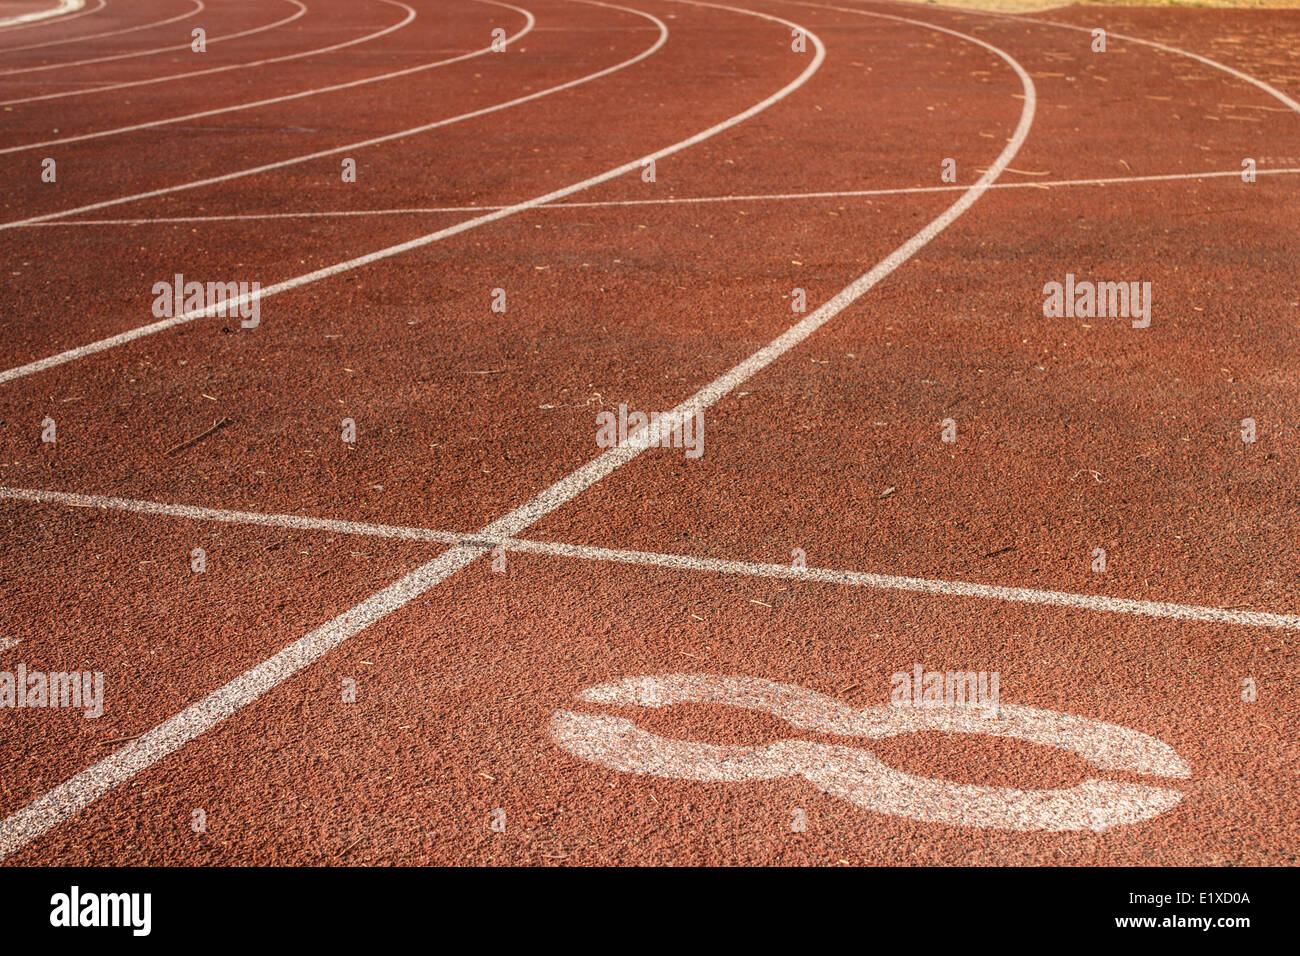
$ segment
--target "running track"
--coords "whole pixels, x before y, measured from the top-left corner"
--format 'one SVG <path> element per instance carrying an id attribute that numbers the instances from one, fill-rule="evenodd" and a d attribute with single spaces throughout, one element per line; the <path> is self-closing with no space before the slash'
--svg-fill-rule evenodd
<path id="1" fill-rule="evenodd" d="M 1295 864 L 1297 855 L 1297 486 L 1300 13 L 1072 8 L 1015 18 L 903 3 L 653 0 L 275 0 L 107 2 L 0 30 L 0 246 L 0 504 L 4 517 L 0 671 L 102 671 L 104 715 L 49 708 L 0 709 L 0 853 L 6 863 L 834 863 Z M 997 671 L 1002 713 L 885 710 L 894 672 Z M 1043 317 L 1043 284 L 1066 277 L 1152 282 L 1152 321 Z M 705 454 L 595 444 L 596 416 L 619 405 L 705 418 Z M 178 272 L 201 281 L 260 282 L 258 327 L 199 308 L 160 320 L 150 288 Z M 1096 26 L 1111 31 L 1105 54 L 1089 49 Z"/>

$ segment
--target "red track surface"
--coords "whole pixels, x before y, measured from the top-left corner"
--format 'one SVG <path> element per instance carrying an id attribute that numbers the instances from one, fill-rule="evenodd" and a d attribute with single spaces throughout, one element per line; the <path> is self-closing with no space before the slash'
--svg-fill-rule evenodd
<path id="1" fill-rule="evenodd" d="M 627 205 L 648 200 L 938 187 L 940 160 L 954 157 L 962 189 L 993 164 L 1025 113 L 1024 86 L 1005 60 L 970 40 L 910 23 L 790 2 L 744 0 L 744 8 L 797 23 L 825 41 L 826 61 L 804 84 L 757 115 L 656 163 L 656 182 L 625 174 L 561 201 L 609 206 L 533 209 L 263 300 L 259 328 L 209 317 L 0 383 L 0 607 L 0 671 L 103 671 L 103 717 L 61 709 L 0 709 L 0 849 L 6 863 L 832 863 L 1295 864 L 1298 853 L 1296 628 L 977 596 L 948 584 L 931 593 L 512 549 L 500 574 L 486 551 L 171 752 L 143 758 L 127 780 L 77 799 L 161 724 L 441 553 L 448 543 L 130 511 L 15 495 L 21 489 L 475 533 L 595 458 L 599 409 L 669 410 L 792 327 L 791 289 L 806 289 L 810 313 L 944 212 L 961 191 Z M 1064 22 L 1164 43 L 1300 96 L 1300 12 L 1070 8 L 1019 20 L 937 7 L 842 1 L 839 6 L 926 22 L 1000 48 L 1031 76 L 1037 100 L 1028 137 L 997 181 L 1041 187 L 989 189 L 963 216 L 824 328 L 707 408 L 704 457 L 651 449 L 518 532 L 520 539 L 778 565 L 803 548 L 809 567 L 1287 615 L 1298 612 L 1297 175 L 1046 185 L 1064 180 L 1134 177 L 1300 167 L 1300 115 L 1268 92 L 1194 58 L 1112 38 L 1104 55 Z M 658 0 L 604 6 L 560 0 L 519 0 L 537 25 L 508 48 L 391 80 L 72 143 L 0 154 L 2 225 L 334 149 L 532 94 L 620 64 L 669 39 L 641 61 L 555 94 L 400 139 L 1 232 L 0 367 L 10 369 L 152 323 L 152 284 L 172 277 L 275 284 L 480 215 L 454 209 L 528 201 L 672 145 L 763 101 L 810 67 L 785 25 L 730 9 Z M 860 807 L 797 776 L 718 783 L 613 769 L 557 746 L 552 718 L 561 711 L 622 716 L 665 738 L 746 748 L 793 740 L 864 749 L 903 773 L 985 787 L 1056 791 L 1095 778 L 1182 791 L 1174 807 L 1139 822 L 1064 832 L 936 822 Z M 775 716 L 719 703 L 617 708 L 575 699 L 592 686 L 655 675 L 718 674 L 801 686 L 858 710 L 888 703 L 891 673 L 924 668 L 999 672 L 1001 702 L 1112 723 L 1164 741 L 1190 769 L 1180 780 L 1105 769 L 1061 748 L 983 733 L 918 732 L 870 740 L 801 729 Z M 264 27 L 294 12 L 291 3 L 211 2 L 201 16 L 103 38 L 4 53 L 20 45 L 119 30 L 183 14 L 185 0 L 150 0 L 0 36 L 0 99 L 4 102 L 283 57 L 362 37 L 403 20 L 399 3 L 309 0 L 299 20 L 209 47 L 67 65 Z M 276 98 L 467 54 L 526 27 L 525 14 L 470 0 L 405 0 L 416 18 L 377 39 L 319 56 L 2 107 L 3 149 Z M 1066 276 L 1152 282 L 1154 320 L 1044 318 L 1042 287 Z M 386 215 L 199 219 L 367 210 Z M 342 157 L 357 159 L 357 183 L 339 181 Z M 57 159 L 57 183 L 40 181 L 43 157 Z M 357 443 L 339 441 L 343 417 L 356 419 Z M 59 440 L 39 441 L 47 415 Z"/>

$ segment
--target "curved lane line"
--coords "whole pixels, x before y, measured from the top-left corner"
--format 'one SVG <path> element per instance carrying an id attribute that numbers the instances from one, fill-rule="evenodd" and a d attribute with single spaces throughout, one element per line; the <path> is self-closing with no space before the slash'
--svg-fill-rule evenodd
<path id="1" fill-rule="evenodd" d="M 204 0 L 193 0 L 195 6 L 190 11 L 162 20 L 95 34 L 65 38 L 17 47 L 9 47 L 0 49 L 0 54 L 4 54 L 65 44 L 105 38 L 165 25 L 195 16 L 202 12 L 205 8 Z"/>
<path id="2" fill-rule="evenodd" d="M 614 4 L 597 3 L 593 0 L 572 0 L 576 3 L 592 3 L 596 6 L 619 10 L 652 20 L 659 26 L 660 34 L 658 42 L 630 59 L 564 83 L 522 96 L 473 111 L 411 127 L 368 139 L 363 139 L 326 150 L 320 150 L 303 154 L 245 169 L 238 169 L 233 172 L 182 183 L 174 186 L 165 186 L 158 189 L 105 200 L 55 212 L 49 212 L 23 220 L 15 220 L 11 222 L 0 222 L 0 232 L 22 226 L 59 219 L 95 209 L 103 209 L 144 199 L 149 199 L 206 186 L 211 186 L 219 182 L 229 182 L 233 179 L 237 179 L 305 163 L 331 156 L 336 156 L 384 143 L 392 142 L 396 139 L 402 139 L 461 122 L 507 109 L 581 85 L 622 69 L 644 59 L 657 51 L 667 38 L 667 28 L 649 14 Z M 533 14 L 524 9 L 488 0 L 498 7 L 507 7 L 523 14 L 529 20 L 520 32 L 505 40 L 508 45 L 533 29 L 534 22 Z M 488 46 L 438 62 L 437 66 L 444 66 L 490 53 L 492 48 Z"/>
<path id="3" fill-rule="evenodd" d="M 628 171 L 628 166 L 618 169 L 559 191 L 462 222 L 446 229 L 274 284 L 260 290 L 256 295 L 259 300 L 327 278 L 408 251 L 546 202 L 553 198 L 579 191 Z M 0 373 L 1 384 L 203 318 L 214 316 L 216 306 L 181 314 L 82 346 Z M 489 113 L 533 100 L 598 79 L 631 66 L 653 55 L 665 44 L 668 36 L 667 26 L 654 16 L 631 8 L 589 0 L 574 0 L 578 2 L 628 12 L 653 22 L 659 31 L 653 44 L 633 57 L 583 77 L 506 102 L 431 124 L 430 128 Z M 237 178 L 253 172 L 303 161 L 301 157 L 282 163 L 227 175 L 208 182 Z M 535 23 L 532 13 L 514 7 L 528 18 L 526 29 L 506 40 L 507 44 L 522 35 Z M 251 294 L 222 304 L 233 307 L 252 301 Z M 329 155 L 351 149 L 344 147 L 317 155 Z M 20 224 L 0 224 L 0 231 Z M 51 215 L 56 218 L 77 210 Z M 479 55 L 489 51 L 489 47 L 474 54 Z"/>
<path id="4" fill-rule="evenodd" d="M 1296 112 L 1300 114 L 1300 103 L 1262 80 L 1222 63 L 1198 54 L 1154 41 L 1130 36 L 1114 32 L 1108 29 L 1107 36 L 1113 38 L 1154 48 L 1166 52 L 1192 59 L 1233 76 L 1262 90 Z M 1091 29 L 1055 21 L 1005 15 L 997 16 L 1028 23 L 1034 23 L 1089 33 Z"/>
<path id="5" fill-rule="evenodd" d="M 0 860 L 76 815 L 103 795 L 184 746 L 372 624 L 405 605 L 489 551 L 491 546 L 461 544 L 409 573 L 140 736 L 122 748 L 20 808 L 0 823 Z M 782 336 L 689 398 L 659 423 L 633 437 L 650 436 L 726 395 L 729 391 L 805 339 L 914 254 L 976 201 L 1009 163 L 1029 133 L 1036 95 L 1029 74 L 1006 53 L 980 40 L 915 20 L 921 26 L 952 34 L 993 51 L 1014 68 L 1022 83 L 1025 98 L 1016 132 L 986 173 L 956 202 L 883 261 Z M 739 124 L 789 96 L 807 82 L 825 60 L 825 45 L 812 31 L 773 15 L 692 0 L 671 0 L 685 5 L 727 10 L 772 21 L 802 32 L 816 47 L 814 59 L 796 79 L 753 107 L 696 135 L 586 181 L 518 206 L 511 210 L 530 208 L 641 168 L 643 162 L 673 154 Z M 554 510 L 640 453 L 648 442 L 631 441 L 605 453 L 483 529 L 480 534 L 511 536 Z M 437 233 L 382 252 L 385 256 L 434 241 Z M 510 214 L 505 211 L 468 222 L 490 221 Z"/>
<path id="6" fill-rule="evenodd" d="M 160 127 L 176 123 L 261 107 L 362 86 L 422 72 L 464 59 L 466 54 L 455 58 L 439 60 L 348 82 L 311 89 L 281 96 L 121 127 L 0 149 L 0 155 L 118 135 L 129 132 Z M 407 11 L 407 18 L 383 32 L 389 32 L 404 27 L 416 17 L 416 10 L 396 0 L 382 0 L 396 5 Z M 512 42 L 531 30 L 531 26 L 507 42 Z"/>
<path id="7" fill-rule="evenodd" d="M 173 51 L 191 49 L 191 43 L 184 43 L 179 45 L 63 63 L 58 63 L 0 71 L 0 77 L 52 70 L 62 70 L 81 66 L 146 56 Z M 207 45 L 270 31 L 301 18 L 307 11 L 307 7 L 298 0 L 283 0 L 298 8 L 296 12 L 287 17 L 269 24 L 234 33 L 206 39 Z"/>
<path id="8" fill-rule="evenodd" d="M 1300 114 L 1300 103 L 1267 83 L 1251 75 L 1204 56 L 1159 42 L 1117 33 L 1107 29 L 1107 37 L 1154 48 L 1169 53 L 1189 58 L 1228 74 L 1258 88 L 1296 112 Z M 905 0 L 878 0 L 886 5 L 910 8 L 917 11 L 934 9 L 936 5 L 947 12 L 979 18 L 990 18 L 1071 30 L 1090 34 L 1093 28 L 1030 16 L 972 10 L 944 5 L 919 4 Z"/>
<path id="9" fill-rule="evenodd" d="M 90 9 L 82 9 L 85 0 L 58 0 L 58 6 L 53 9 L 15 16 L 0 20 L 0 30 L 6 31 L 4 35 L 31 27 L 47 25 L 47 21 L 60 17 L 59 24 L 96 12 L 104 8 L 106 0 L 97 0 L 97 6 Z"/>
<path id="10" fill-rule="evenodd" d="M 108 92 L 237 70 L 255 68 L 267 65 L 315 56 L 372 41 L 392 31 L 395 27 L 387 27 L 377 32 L 354 39 L 310 50 L 244 63 L 231 64 L 182 73 L 171 74 L 139 80 L 114 83 L 93 87 L 5 100 L 0 100 L 0 106 L 9 106 L 77 96 Z M 478 2 L 499 5 L 492 0 L 474 0 Z M 392 5 L 397 5 L 394 0 L 377 0 Z"/>
<path id="11" fill-rule="evenodd" d="M 0 231 L 24 225 L 57 219 L 92 210 L 105 208 L 229 181 L 352 151 L 418 134 L 504 109 L 581 84 L 636 62 L 636 58 L 564 84 L 478 110 L 338 147 L 302 155 L 199 180 L 117 198 L 7 223 L 0 223 Z M 524 28 L 504 41 L 506 47 L 532 31 L 536 21 L 530 11 L 494 0 L 483 0 L 497 6 L 502 6 L 524 15 L 526 19 Z M 493 50 L 491 45 L 473 51 L 426 65 L 422 69 L 444 66 L 489 54 Z M 656 46 L 640 56 L 647 56 L 656 51 Z"/>

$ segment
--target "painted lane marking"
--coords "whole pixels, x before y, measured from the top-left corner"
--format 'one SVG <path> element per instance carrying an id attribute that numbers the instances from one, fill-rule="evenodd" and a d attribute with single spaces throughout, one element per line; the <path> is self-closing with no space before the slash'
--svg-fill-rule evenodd
<path id="1" fill-rule="evenodd" d="M 432 61 L 415 66 L 359 79 L 270 98 L 129 125 L 40 142 L 29 143 L 0 149 L 0 155 L 21 152 L 33 149 L 114 136 L 143 129 L 151 129 L 178 123 L 257 108 L 339 91 L 419 73 L 461 61 L 466 55 Z M 405 18 L 375 36 L 404 28 L 416 18 L 416 10 L 397 0 L 382 0 L 407 12 Z M 507 42 L 511 42 L 524 34 L 526 30 Z"/>
<path id="2" fill-rule="evenodd" d="M 1141 45 L 1195 60 L 1232 76 L 1258 88 L 1296 112 L 1300 114 L 1300 103 L 1262 80 L 1207 57 L 1179 48 L 1153 41 L 1114 32 L 1107 27 L 1107 37 Z M 1093 28 L 1030 16 L 996 12 L 987 10 L 976 13 L 966 9 L 939 4 L 940 9 L 969 18 L 998 19 L 1027 24 L 1060 28 L 1090 34 Z M 899 6 L 913 8 L 918 11 L 932 9 L 931 5 L 914 3 L 903 0 L 888 0 Z"/>
<path id="3" fill-rule="evenodd" d="M 657 42 L 637 56 L 604 69 L 555 86 L 476 110 L 344 145 L 215 176 L 0 224 L 0 231 L 34 223 L 53 220 L 86 212 L 190 190 L 247 177 L 418 135 L 446 126 L 515 107 L 592 81 L 623 69 L 655 53 L 666 39 L 666 27 L 649 14 L 597 0 L 572 0 L 579 3 L 627 12 L 654 21 L 660 30 Z M 489 46 L 440 62 L 440 66 L 490 54 L 493 48 Z M 506 39 L 508 45 L 532 30 L 535 21 L 527 11 L 511 7 L 529 18 L 524 30 Z M 395 249 L 415 248 L 408 243 L 372 254 L 380 258 L 396 254 Z M 537 201 L 529 201 L 508 209 L 528 208 Z M 263 297 L 273 294 L 269 286 L 259 294 Z M 423 240 L 412 240 L 420 245 Z"/>
<path id="4" fill-rule="evenodd" d="M 43 228 L 89 226 L 186 224 L 205 222 L 256 221 L 287 219 L 355 217 L 432 214 L 494 211 L 510 207 L 497 205 L 466 205 L 462 206 L 398 208 L 367 210 L 333 210 L 275 213 L 164 217 L 133 219 L 48 221 L 25 224 L 22 228 Z M 558 202 L 536 206 L 541 210 L 612 208 L 639 206 L 680 205 L 826 199 L 931 193 L 956 192 L 969 188 L 966 184 L 923 187 L 901 187 L 859 190 L 769 194 L 757 194 L 624 200 Z M 1095 186 L 1139 183 L 1240 177 L 1242 170 L 1237 170 L 1030 182 L 998 182 L 991 184 L 990 189 L 1040 189 L 1052 187 Z M 1256 175 L 1287 175 L 1300 173 L 1299 167 L 1256 169 Z"/>
<path id="5" fill-rule="evenodd" d="M 704 782 L 741 782 L 802 776 L 822 791 L 870 811 L 932 823 L 1025 831 L 1099 831 L 1148 820 L 1173 808 L 1183 797 L 1182 791 L 1090 778 L 1069 789 L 1031 790 L 968 785 L 898 772 L 864 749 L 791 740 L 760 747 L 720 746 L 656 736 L 624 718 L 560 710 L 552 713 L 551 734 L 558 746 L 574 756 L 622 772 Z M 676 704 L 721 704 L 772 714 L 809 733 L 877 739 L 927 731 L 1006 737 L 1070 751 L 1102 769 L 1179 778 L 1190 777 L 1188 766 L 1169 745 L 1138 731 L 1082 717 L 1026 707 L 1002 705 L 996 718 L 985 717 L 981 708 L 900 709 L 886 705 L 858 710 L 806 688 L 754 678 L 687 673 L 632 678 L 591 688 L 577 696 L 585 702 L 619 706 L 661 707 Z"/>
<path id="6" fill-rule="evenodd" d="M 637 169 L 643 160 L 671 154 L 734 124 L 728 120 L 700 134 L 657 153 L 556 191 L 454 225 L 401 243 L 274 284 L 204 309 L 191 311 L 94 342 L 0 373 L 1 384 L 203 318 L 212 317 L 217 311 L 240 306 L 294 289 L 410 251 L 585 189 Z M 631 8 L 590 0 L 574 0 L 581 3 L 620 10 L 651 21 L 658 28 L 658 36 L 650 46 L 635 56 L 586 76 L 509 101 L 421 127 L 429 129 L 505 109 L 590 82 L 629 67 L 653 55 L 665 44 L 668 34 L 667 26 L 656 17 Z M 346 151 L 352 147 L 345 147 L 203 181 L 214 182 L 237 178 L 251 173 Z M 197 184 L 155 191 L 154 195 Z M 0 224 L 0 230 L 13 227 L 19 223 Z M 407 130 L 383 139 L 412 134 Z M 52 216 L 68 215 L 77 210 L 69 210 Z M 47 219 L 51 216 L 41 216 L 26 222 Z M 475 54 L 490 52 L 490 46 Z M 112 205 L 117 201 L 97 205 Z"/>
<path id="7" fill-rule="evenodd" d="M 20 68 L 0 71 L 0 77 L 52 70 L 61 70 L 87 65 L 133 58 L 180 50 L 190 50 L 190 42 L 179 45 L 100 57 L 70 62 Z M 208 38 L 206 42 L 209 46 L 222 41 L 244 37 L 272 30 L 299 19 L 307 12 L 307 7 L 298 0 L 282 0 L 298 8 L 295 12 L 287 17 L 269 24 L 230 34 Z"/>
<path id="8" fill-rule="evenodd" d="M 105 6 L 105 0 L 97 0 L 97 6 L 87 10 L 82 10 L 85 0 L 58 0 L 57 6 L 49 9 L 0 19 L 0 28 L 8 32 L 46 24 L 42 22 L 57 17 L 66 17 L 60 23 L 96 12 Z M 79 9 L 83 12 L 76 13 Z"/>
<path id="9" fill-rule="evenodd" d="M 96 763 L 35 798 L 0 822 L 0 861 L 73 816 L 108 792 L 236 713 L 352 637 L 407 604 L 489 551 L 491 546 L 458 544 L 265 660 Z M 693 0 L 669 0 L 691 6 L 710 7 L 775 22 L 788 29 L 801 30 L 817 49 L 811 63 L 791 82 L 753 106 L 678 143 L 540 199 L 548 201 L 641 168 L 644 160 L 670 155 L 742 123 L 798 90 L 820 67 L 825 58 L 825 46 L 814 33 L 787 20 L 764 13 Z M 543 515 L 536 509 L 551 500 L 550 511 L 564 503 L 554 497 L 559 490 L 572 487 L 572 495 L 582 490 L 569 477 L 531 502 L 487 526 L 482 532 L 490 536 L 510 536 Z M 662 42 L 668 27 L 651 15 L 633 11 L 660 24 Z"/>
<path id="10" fill-rule="evenodd" d="M 464 221 L 443 229 L 238 296 L 208 307 L 186 312 L 91 343 L 0 373 L 1 384 L 203 318 L 298 288 L 419 248 L 575 192 L 639 168 L 640 159 L 624 166 L 534 199 Z M 649 58 L 662 48 L 668 37 L 667 26 L 658 18 L 634 9 L 596 0 L 574 0 L 581 3 L 629 12 L 656 24 L 659 33 L 653 43 L 635 56 L 585 76 L 505 102 L 430 124 L 420 129 L 431 129 L 516 106 L 605 77 Z M 234 179 L 260 171 L 301 162 L 311 158 L 349 151 L 351 147 L 344 147 L 209 179 L 205 183 Z M 535 22 L 530 12 L 519 10 L 529 18 L 525 29 L 511 37 L 508 42 L 522 36 Z M 411 134 L 410 129 L 368 142 L 372 143 Z M 685 147 L 679 143 L 656 155 L 666 155 Z M 159 194 L 199 184 L 154 191 Z M 708 132 L 708 136 L 725 126 L 725 121 Z M 471 55 L 490 53 L 490 46 Z M 72 210 L 51 216 L 71 215 Z M 16 224 L 0 225 L 0 231 Z M 113 205 L 117 200 L 97 205 Z"/>
<path id="11" fill-rule="evenodd" d="M 311 57 L 370 42 L 388 33 L 393 28 L 387 27 L 377 32 L 353 39 L 310 50 L 249 62 L 231 64 L 181 73 L 176 73 L 139 80 L 111 83 L 92 87 L 38 95 L 0 101 L 0 106 L 10 106 L 26 103 L 108 92 L 140 86 L 151 85 L 236 70 L 251 69 L 271 64 Z M 494 0 L 473 0 L 496 6 L 506 6 Z M 395 6 L 394 0 L 377 0 Z"/>
<path id="12" fill-rule="evenodd" d="M 16 47 L 6 47 L 0 50 L 0 54 L 5 54 L 97 39 L 125 34 L 184 20 L 197 15 L 205 9 L 204 0 L 193 0 L 194 6 L 191 10 L 167 19 L 84 36 L 69 37 Z"/>
<path id="13" fill-rule="evenodd" d="M 1258 88 L 1287 106 L 1295 112 L 1300 113 L 1300 103 L 1265 82 L 1225 64 L 1195 53 L 1154 41 L 1134 37 L 1114 32 L 1108 29 L 1107 37 L 1146 46 L 1177 55 L 1189 58 L 1228 74 Z M 1034 23 L 1082 32 L 1090 33 L 1092 28 L 1079 26 L 1048 20 L 1004 14 L 988 14 L 1025 23 Z"/>
<path id="14" fill-rule="evenodd" d="M 106 510 L 165 517 L 335 533 L 451 545 L 466 544 L 555 557 L 663 568 L 682 571 L 748 576 L 957 597 L 1063 607 L 1087 611 L 1239 626 L 1300 630 L 1300 615 L 1191 605 L 1097 595 L 831 569 L 795 568 L 787 564 L 753 562 L 591 546 L 500 536 L 295 515 L 226 510 L 190 505 L 42 490 L 0 487 L 0 499 Z"/>
<path id="15" fill-rule="evenodd" d="M 93 773 L 86 772 L 59 787 L 60 795 L 52 792 L 31 804 L 5 821 L 4 826 L 0 828 L 0 836 L 4 841 L 0 846 L 0 851 L 9 852 L 13 845 L 22 845 L 34 839 L 34 835 L 27 835 L 31 826 L 39 827 L 38 834 L 75 813 L 79 808 L 96 799 L 103 790 L 95 792 L 96 784 Z M 166 733 L 182 731 L 191 736 L 203 731 L 206 727 L 200 727 L 196 730 L 182 721 L 183 726 L 174 726 L 176 722 L 187 714 L 193 714 L 199 722 L 207 721 L 208 728 L 222 719 L 221 711 L 229 702 L 219 694 L 213 695 L 174 718 L 167 726 L 155 729 L 162 737 L 152 742 L 158 745 L 166 744 Z M 107 774 L 124 774 L 121 779 L 127 779 L 136 773 L 136 769 L 130 769 L 130 764 L 138 754 L 126 753 L 135 748 L 125 748 L 92 769 L 102 770 Z M 432 564 L 443 562 L 434 562 L 399 581 L 380 594 L 388 594 L 400 585 L 407 583 L 420 588 L 422 578 L 426 578 L 429 572 L 434 570 Z M 376 610 L 372 600 L 356 607 L 330 624 L 343 624 L 344 620 L 365 610 L 371 611 Z M 163 753 L 169 753 L 181 746 L 186 740 L 172 740 Z M 238 682 L 234 682 L 224 688 L 234 693 L 248 688 Z M 114 786 L 122 780 L 109 780 L 99 779 L 99 786 L 106 788 Z M 282 654 L 303 645 L 303 641 L 286 649 Z M 409 594 L 398 606 L 401 606 L 417 594 Z M 149 765 L 161 756 L 155 756 L 143 765 Z M 339 644 L 348 635 L 338 636 Z M 80 805 L 69 809 L 69 803 L 76 803 Z M 299 663 L 293 670 L 306 665 Z M 287 678 L 287 674 L 280 679 Z M 419 593 L 425 588 L 421 587 Z"/>

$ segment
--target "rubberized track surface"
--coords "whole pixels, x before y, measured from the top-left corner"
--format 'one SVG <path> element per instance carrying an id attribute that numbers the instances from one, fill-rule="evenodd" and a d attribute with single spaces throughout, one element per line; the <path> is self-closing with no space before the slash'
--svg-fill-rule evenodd
<path id="1" fill-rule="evenodd" d="M 0 708 L 0 853 L 6 863 L 784 863 L 1295 864 L 1297 857 L 1298 472 L 1300 13 L 1068 8 L 1014 18 L 899 3 L 487 0 L 109 1 L 93 13 L 0 31 L 0 245 L 5 265 L 0 310 L 0 672 L 103 672 L 103 716 L 42 706 Z M 1044 284 L 1070 275 L 1153 285 L 1151 321 L 1044 316 Z M 890 708 L 891 674 L 997 672 L 1001 712 Z M 596 445 L 597 414 L 620 406 L 704 419 L 704 451 Z M 261 283 L 257 328 L 201 309 L 160 320 L 151 287 L 173 277 Z"/>

